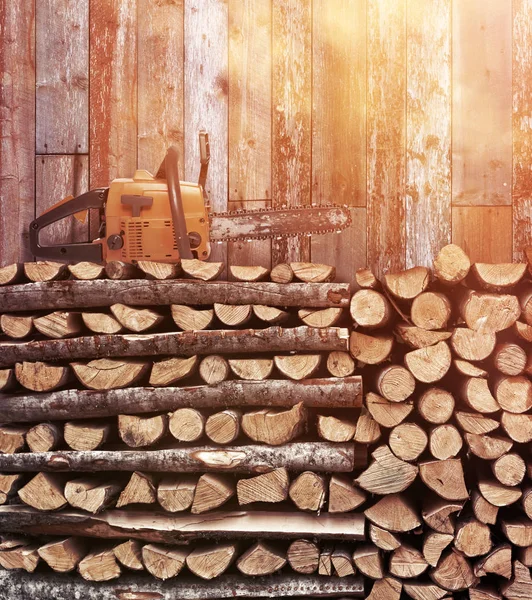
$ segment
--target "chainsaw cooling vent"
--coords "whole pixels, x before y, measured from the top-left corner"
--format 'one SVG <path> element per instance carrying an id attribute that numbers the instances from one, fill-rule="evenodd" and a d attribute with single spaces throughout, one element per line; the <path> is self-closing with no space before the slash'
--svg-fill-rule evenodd
<path id="1" fill-rule="evenodd" d="M 142 241 L 143 235 L 143 229 L 149 227 L 149 221 L 122 221 L 121 228 L 126 231 L 126 236 L 127 244 L 125 244 L 122 250 L 122 255 L 126 260 L 129 254 L 129 259 L 133 259 L 142 260 L 143 256 L 143 245 Z"/>
<path id="2" fill-rule="evenodd" d="M 158 260 L 173 257 L 168 252 L 160 253 L 161 239 L 169 241 L 167 235 L 161 236 L 163 231 L 171 230 L 171 237 L 174 241 L 172 248 L 173 251 L 177 251 L 173 225 L 171 220 L 151 219 L 153 220 L 125 220 L 121 221 L 121 229 L 126 232 L 126 242 L 122 250 L 122 256 L 124 260 Z M 154 248 L 154 239 L 158 239 L 157 248 Z M 162 246 L 168 248 L 168 244 L 163 243 Z"/>

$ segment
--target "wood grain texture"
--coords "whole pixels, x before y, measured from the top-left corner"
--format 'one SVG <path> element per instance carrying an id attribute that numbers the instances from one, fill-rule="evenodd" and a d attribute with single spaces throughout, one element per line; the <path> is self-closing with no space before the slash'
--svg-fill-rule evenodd
<path id="1" fill-rule="evenodd" d="M 35 31 L 34 23 L 35 0 L 26 2 L 12 2 L 4 1 L 0 6 L 0 132 L 1 145 L 0 176 L 0 266 L 30 259 L 27 229 L 29 223 L 34 217 L 34 173 L 35 115 Z"/>
<path id="2" fill-rule="evenodd" d="M 453 0 L 453 112 L 452 119 L 453 165 L 452 182 L 453 204 L 465 206 L 482 205 L 511 205 L 512 152 L 512 3 L 498 0 Z"/>
<path id="3" fill-rule="evenodd" d="M 436 0 L 432 2 L 419 2 L 415 0 L 407 0 L 407 96 L 406 151 L 406 268 L 419 265 L 431 267 L 434 258 L 442 247 L 450 243 L 451 235 L 451 31 L 451 0 Z"/>
<path id="4" fill-rule="evenodd" d="M 138 65 L 138 148 L 137 167 L 156 173 L 168 147 L 173 144 L 177 144 L 183 158 L 184 144 L 184 113 L 183 62 L 184 58 L 183 31 L 183 0 L 173 0 L 169 2 L 154 2 L 150 0 L 138 0 Z"/>
<path id="5" fill-rule="evenodd" d="M 406 0 L 368 0 L 367 20 L 368 54 L 367 95 L 367 190 L 368 262 L 379 276 L 388 271 L 402 270 L 405 265 L 405 147 L 406 99 Z"/>
<path id="6" fill-rule="evenodd" d="M 513 214 L 513 260 L 522 261 L 524 248 L 529 245 L 532 238 L 532 221 L 530 216 L 532 212 L 532 122 L 529 117 L 532 112 L 532 97 L 530 93 L 530 83 L 532 79 L 532 21 L 529 17 L 532 13 L 532 0 L 514 0 L 513 5 L 513 124 L 512 132 L 513 140 L 513 187 L 512 192 Z"/>
<path id="7" fill-rule="evenodd" d="M 42 155 L 36 157 L 36 214 L 41 214 L 57 202 L 70 195 L 77 196 L 88 190 L 89 179 L 88 160 L 88 155 L 60 155 L 48 156 Z M 88 240 L 88 222 L 83 223 L 77 220 L 73 215 L 45 228 L 41 234 L 41 242 L 46 245 L 79 242 Z"/>
<path id="8" fill-rule="evenodd" d="M 272 11 L 270 0 L 229 0 L 229 124 L 228 137 L 230 210 L 266 208 L 271 206 L 271 102 Z M 231 265 L 259 265 L 269 268 L 271 264 L 271 240 L 228 244 L 228 260 Z"/>
<path id="9" fill-rule="evenodd" d="M 40 154 L 59 154 L 88 153 L 89 67 L 89 0 L 40 0 L 36 5 L 36 151 Z"/>
<path id="10" fill-rule="evenodd" d="M 489 263 L 506 262 L 511 262 L 512 256 L 512 207 L 482 207 L 453 207 L 452 212 L 453 227 L 452 232 L 452 241 L 463 248 L 473 262 L 485 262 Z"/>
<path id="11" fill-rule="evenodd" d="M 272 193 L 274 206 L 287 205 L 291 207 L 310 204 L 311 199 L 311 74 L 312 51 L 311 44 L 312 14 L 311 0 L 272 0 L 273 12 L 272 36 L 273 44 L 272 73 Z M 289 240 L 275 240 L 272 244 L 272 264 L 296 261 L 308 261 L 310 257 L 310 241 L 305 238 L 294 238 Z"/>

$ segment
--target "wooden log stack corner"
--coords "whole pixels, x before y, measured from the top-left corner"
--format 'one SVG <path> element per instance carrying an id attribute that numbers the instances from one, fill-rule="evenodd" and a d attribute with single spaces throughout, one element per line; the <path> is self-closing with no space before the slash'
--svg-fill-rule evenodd
<path id="1" fill-rule="evenodd" d="M 277 265 L 271 271 L 258 267 L 230 267 L 231 281 L 218 281 L 224 265 L 182 261 L 181 265 L 71 265 L 68 270 L 55 263 L 10 266 L 0 270 L 0 580 L 10 598 L 115 598 L 119 586 L 123 598 L 328 597 L 378 600 L 468 598 L 472 600 L 532 599 L 532 265 L 527 264 L 472 264 L 464 250 L 451 244 L 441 249 L 431 269 L 419 266 L 378 279 L 368 268 L 356 272 L 357 289 L 334 281 L 334 267 L 304 263 Z"/>

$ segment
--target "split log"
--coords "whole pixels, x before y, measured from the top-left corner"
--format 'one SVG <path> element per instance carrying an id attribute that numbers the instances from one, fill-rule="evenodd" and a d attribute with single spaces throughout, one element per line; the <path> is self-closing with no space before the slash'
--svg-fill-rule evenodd
<path id="1" fill-rule="evenodd" d="M 433 568 L 430 572 L 430 576 L 433 581 L 442 588 L 453 592 L 470 588 L 476 585 L 478 581 L 473 572 L 471 565 L 463 555 L 454 549 L 453 549 L 443 557 L 437 567 Z"/>
<path id="2" fill-rule="evenodd" d="M 475 263 L 472 268 L 471 272 L 479 283 L 481 288 L 489 291 L 498 292 L 504 292 L 516 286 L 522 279 L 526 272 L 528 266 L 524 263 L 501 263 L 497 264 L 479 263 Z"/>
<path id="3" fill-rule="evenodd" d="M 19 452 L 25 447 L 25 439 L 28 429 L 27 427 L 7 426 L 0 425 L 0 453 L 11 454 Z"/>
<path id="4" fill-rule="evenodd" d="M 70 380 L 70 372 L 68 367 L 40 362 L 33 363 L 27 362 L 15 364 L 15 373 L 17 381 L 25 388 L 33 391 L 42 392 L 49 392 L 65 385 Z"/>
<path id="5" fill-rule="evenodd" d="M 518 559 L 523 564 L 528 567 L 532 567 L 532 546 L 528 547 L 519 549 L 517 553 Z"/>
<path id="6" fill-rule="evenodd" d="M 491 504 L 498 507 L 508 506 L 518 501 L 522 495 L 522 490 L 517 487 L 511 487 L 503 485 L 497 481 L 481 480 L 478 482 L 479 490 L 483 497 Z"/>
<path id="7" fill-rule="evenodd" d="M 22 482 L 22 475 L 18 474 L 0 474 L 0 504 L 3 505 L 4 504 L 13 497 L 14 497 L 20 486 Z"/>
<path id="8" fill-rule="evenodd" d="M 401 595 L 402 587 L 403 586 L 402 582 L 389 576 L 382 579 L 375 581 L 370 593 L 366 598 L 369 600 L 399 600 Z"/>
<path id="9" fill-rule="evenodd" d="M 195 279 L 199 279 L 203 281 L 211 281 L 217 278 L 223 271 L 225 267 L 223 263 L 219 262 L 208 262 L 195 259 L 181 259 L 181 266 L 184 273 L 190 277 Z"/>
<path id="10" fill-rule="evenodd" d="M 274 364 L 273 360 L 268 358 L 257 359 L 251 358 L 253 359 L 229 359 L 229 366 L 234 375 L 241 379 L 248 380 L 266 380 L 272 373 Z"/>
<path id="11" fill-rule="evenodd" d="M 497 345 L 493 354 L 493 362 L 496 369 L 504 375 L 511 376 L 517 376 L 522 374 L 527 364 L 527 355 L 524 349 L 520 345 L 513 343 L 507 342 Z"/>
<path id="12" fill-rule="evenodd" d="M 389 446 L 383 445 L 376 449 L 372 453 L 373 461 L 370 465 L 355 481 L 358 486 L 369 492 L 382 495 L 387 494 L 394 494 L 403 491 L 408 488 L 418 475 L 418 467 L 397 458 L 390 450 Z"/>
<path id="13" fill-rule="evenodd" d="M 63 437 L 61 429 L 57 425 L 50 423 L 40 423 L 29 429 L 26 435 L 26 442 L 31 452 L 47 452 L 56 448 L 61 442 Z"/>
<path id="14" fill-rule="evenodd" d="M 190 376 L 195 372 L 198 362 L 198 356 L 192 356 L 188 358 L 172 358 L 160 361 L 154 362 L 150 375 L 149 384 L 154 387 L 169 386 L 185 378 Z"/>
<path id="15" fill-rule="evenodd" d="M 83 312 L 81 315 L 84 324 L 92 333 L 108 335 L 121 333 L 124 329 L 120 322 L 112 316 L 106 313 L 94 312 Z"/>
<path id="16" fill-rule="evenodd" d="M 372 365 L 381 363 L 387 360 L 390 356 L 394 343 L 393 337 L 389 336 L 370 336 L 354 331 L 350 335 L 350 352 L 353 357 L 363 363 Z"/>
<path id="17" fill-rule="evenodd" d="M 494 392 L 497 403 L 504 411 L 516 414 L 527 412 L 532 408 L 532 384 L 528 378 L 523 376 L 508 377 L 500 377 L 496 379 L 493 385 Z"/>
<path id="18" fill-rule="evenodd" d="M 443 283 L 449 285 L 456 285 L 465 279 L 469 272 L 471 265 L 470 259 L 460 246 L 453 244 L 449 244 L 442 248 L 434 260 L 434 274 L 437 279 Z"/>
<path id="19" fill-rule="evenodd" d="M 251 305 L 237 305 L 214 303 L 214 312 L 219 321 L 221 321 L 225 326 L 236 327 L 243 325 L 250 320 L 252 313 L 252 309 Z"/>
<path id="20" fill-rule="evenodd" d="M 514 414 L 504 411 L 503 412 L 501 418 L 501 425 L 506 433 L 514 442 L 526 444 L 532 441 L 532 414 Z"/>
<path id="21" fill-rule="evenodd" d="M 17 386 L 16 385 L 16 379 L 15 374 L 13 369 L 0 369 L 0 392 L 6 392 Z"/>
<path id="22" fill-rule="evenodd" d="M 287 553 L 287 559 L 292 569 L 298 573 L 305 574 L 310 574 L 315 572 L 318 570 L 320 551 L 316 543 L 304 539 L 300 539 L 292 542 L 288 548 Z"/>
<path id="23" fill-rule="evenodd" d="M 495 525 L 497 518 L 499 508 L 491 504 L 476 490 L 472 492 L 471 504 L 475 517 L 481 522 L 486 524 Z"/>
<path id="24" fill-rule="evenodd" d="M 526 600 L 530 598 L 532 594 L 532 578 L 530 574 L 530 570 L 519 561 L 517 560 L 513 562 L 514 568 L 514 575 L 510 583 L 502 585 L 502 592 L 504 597 L 508 600 Z"/>
<path id="25" fill-rule="evenodd" d="M 390 401 L 376 394 L 369 392 L 366 396 L 365 402 L 368 411 L 375 421 L 380 425 L 386 428 L 391 428 L 403 422 L 413 410 L 413 401 L 394 402 Z"/>
<path id="26" fill-rule="evenodd" d="M 18 494 L 19 498 L 26 504 L 40 511 L 51 511 L 60 509 L 66 505 L 67 501 L 63 494 L 64 485 L 63 480 L 60 476 L 53 474 L 39 473 L 29 481 L 26 485 L 19 489 Z"/>
<path id="27" fill-rule="evenodd" d="M 482 378 L 470 378 L 461 383 L 460 390 L 460 395 L 464 402 L 474 410 L 480 413 L 487 414 L 496 412 L 501 409 L 493 396 L 486 380 Z"/>
<path id="28" fill-rule="evenodd" d="M 504 519 L 501 523 L 501 528 L 504 534 L 512 545 L 520 547 L 527 547 L 532 545 L 532 522 L 530 519 L 522 518 L 509 521 L 511 520 Z"/>
<path id="29" fill-rule="evenodd" d="M 462 510 L 464 502 L 452 502 L 446 501 L 439 497 L 434 497 L 425 501 L 422 513 L 423 521 L 434 530 L 440 533 L 447 534 L 454 534 L 455 527 L 453 514 Z"/>
<path id="30" fill-rule="evenodd" d="M 87 478 L 76 479 L 66 483 L 64 491 L 65 498 L 72 507 L 82 509 L 93 514 L 98 513 L 111 506 L 115 501 L 123 487 L 119 483 L 106 482 L 100 479 L 85 477 Z"/>
<path id="31" fill-rule="evenodd" d="M 366 408 L 362 407 L 361 411 L 357 420 L 354 438 L 355 442 L 368 445 L 377 442 L 381 436 L 381 429 L 379 423 L 374 419 Z"/>
<path id="32" fill-rule="evenodd" d="M 433 531 L 425 534 L 423 545 L 423 554 L 424 558 L 428 564 L 433 567 L 436 567 L 440 559 L 442 553 L 449 544 L 454 541 L 454 536 L 450 534 L 446 534 Z"/>
<path id="33" fill-rule="evenodd" d="M 364 515 L 374 524 L 383 529 L 397 533 L 411 531 L 421 525 L 421 521 L 411 501 L 405 496 L 401 494 L 390 494 L 382 498 L 374 505 L 364 511 Z"/>
<path id="34" fill-rule="evenodd" d="M 269 409 L 264 409 L 245 413 L 242 418 L 241 424 L 243 432 L 251 439 L 256 442 L 260 442 L 276 446 L 285 444 L 291 441 L 300 435 L 303 431 L 306 424 L 307 412 L 305 407 L 302 402 L 290 409 L 282 411 L 276 411 Z"/>
<path id="35" fill-rule="evenodd" d="M 352 556 L 347 547 L 341 546 L 336 546 L 331 555 L 331 559 L 334 570 L 339 577 L 344 577 L 353 575 L 355 571 L 352 562 Z"/>
<path id="36" fill-rule="evenodd" d="M 413 350 L 405 355 L 405 364 L 414 377 L 419 381 L 425 383 L 433 383 L 442 379 L 449 369 L 452 362 L 452 356 L 447 342 L 440 342 L 436 345 L 416 350 Z"/>
<path id="37" fill-rule="evenodd" d="M 364 575 L 372 579 L 382 579 L 384 576 L 384 569 L 382 557 L 379 551 L 379 548 L 370 544 L 365 544 L 356 548 L 352 555 L 353 562 L 356 568 Z"/>
<path id="38" fill-rule="evenodd" d="M 397 549 L 401 544 L 400 540 L 394 534 L 371 523 L 369 525 L 369 536 L 372 542 L 378 547 L 383 550 L 388 552 Z"/>
<path id="39" fill-rule="evenodd" d="M 294 274 L 292 269 L 289 264 L 282 263 L 273 267 L 271 271 L 270 276 L 271 281 L 276 283 L 283 284 L 287 284 L 293 282 Z"/>
<path id="40" fill-rule="evenodd" d="M 34 318 L 33 323 L 38 332 L 49 338 L 60 339 L 72 337 L 79 334 L 82 329 L 82 321 L 79 313 L 65 312 L 57 311 L 41 317 Z"/>
<path id="41" fill-rule="evenodd" d="M 226 444 L 233 443 L 238 437 L 240 433 L 240 423 L 242 416 L 241 410 L 233 409 L 228 409 L 211 415 L 207 419 L 205 425 L 205 432 L 211 441 L 218 444 Z"/>
<path id="42" fill-rule="evenodd" d="M 390 448 L 397 458 L 403 461 L 414 461 L 423 453 L 428 443 L 428 439 L 427 435 L 420 426 L 414 423 L 403 423 L 398 425 L 390 432 L 389 441 Z"/>
<path id="43" fill-rule="evenodd" d="M 24 263 L 24 274 L 29 281 L 33 282 L 47 282 L 65 279 L 69 273 L 67 265 L 61 263 L 46 261 L 39 261 L 33 262 Z"/>
<path id="44" fill-rule="evenodd" d="M 78 379 L 86 388 L 99 391 L 113 389 L 128 387 L 140 380 L 148 371 L 151 365 L 147 362 L 129 360 L 102 358 L 85 363 L 75 362 L 71 363 L 71 367 Z"/>
<path id="45" fill-rule="evenodd" d="M 353 439 L 355 434 L 357 424 L 355 421 L 351 421 L 344 418 L 338 418 L 334 416 L 329 416 L 317 415 L 317 433 L 321 438 L 331 442 L 347 442 Z"/>
<path id="46" fill-rule="evenodd" d="M 499 427 L 499 422 L 496 420 L 477 413 L 471 413 L 460 411 L 456 411 L 455 416 L 456 420 L 462 430 L 468 433 L 479 434 L 484 434 L 492 432 Z"/>
<path id="47" fill-rule="evenodd" d="M 451 305 L 449 299 L 441 292 L 424 292 L 419 295 L 413 300 L 411 308 L 411 319 L 414 325 L 422 329 L 429 330 L 438 330 L 446 327 L 451 315 Z"/>
<path id="48" fill-rule="evenodd" d="M 77 538 L 71 537 L 52 541 L 42 546 L 37 550 L 38 554 L 55 572 L 64 573 L 73 571 L 81 560 L 87 554 L 85 543 Z"/>
<path id="49" fill-rule="evenodd" d="M 494 351 L 497 339 L 495 333 L 491 331 L 476 331 L 467 327 L 456 327 L 453 331 L 450 341 L 451 346 L 453 350 L 461 359 L 469 361 L 480 361 L 486 359 Z"/>
<path id="50" fill-rule="evenodd" d="M 467 326 L 475 331 L 486 332 L 498 332 L 511 327 L 520 316 L 521 310 L 517 297 L 510 295 L 505 295 L 482 293 L 469 290 L 465 295 L 460 304 L 460 313 Z"/>
<path id="51" fill-rule="evenodd" d="M 453 359 L 453 365 L 460 376 L 469 377 L 479 377 L 488 378 L 488 372 L 474 364 L 460 359 Z"/>
<path id="52" fill-rule="evenodd" d="M 438 494 L 441 498 L 451 501 L 463 500 L 467 499 L 469 495 L 465 484 L 462 464 L 460 459 L 449 459 L 445 460 L 428 461 L 419 464 L 419 468 L 420 476 L 425 485 Z"/>
<path id="53" fill-rule="evenodd" d="M 169 430 L 172 436 L 179 441 L 184 442 L 194 442 L 201 438 L 205 429 L 205 418 L 198 410 L 191 408 L 181 408 L 170 414 L 168 424 Z"/>
<path id="54" fill-rule="evenodd" d="M 0 267 L 0 286 L 9 285 L 13 284 L 17 282 L 21 279 L 23 272 L 23 265 L 18 263 L 15 263 Z"/>
<path id="55" fill-rule="evenodd" d="M 297 381 L 311 377 L 318 369 L 321 363 L 321 355 L 317 354 L 293 354 L 295 355 L 281 356 L 275 356 L 274 361 L 275 365 L 279 372 L 290 379 Z"/>
<path id="56" fill-rule="evenodd" d="M 451 424 L 444 424 L 436 427 L 431 430 L 430 435 L 429 448 L 433 457 L 439 460 L 445 460 L 456 457 L 462 448 L 463 442 L 461 434 L 455 426 Z"/>
<path id="57" fill-rule="evenodd" d="M 163 509 L 169 512 L 178 512 L 187 510 L 192 506 L 197 482 L 197 477 L 186 477 L 166 476 L 160 482 L 157 489 L 157 500 Z"/>
<path id="58" fill-rule="evenodd" d="M 492 436 L 465 433 L 465 438 L 472 453 L 476 456 L 485 460 L 494 460 L 509 452 L 513 445 L 512 441 L 507 438 Z"/>
<path id="59" fill-rule="evenodd" d="M 120 508 L 132 504 L 152 504 L 156 502 L 156 489 L 153 476 L 136 470 L 132 474 L 126 486 L 121 492 L 115 507 Z"/>
<path id="60" fill-rule="evenodd" d="M 147 571 L 152 575 L 158 579 L 165 580 L 177 576 L 184 566 L 189 550 L 186 550 L 164 546 L 157 544 L 148 544 L 142 548 L 142 559 Z"/>
<path id="61" fill-rule="evenodd" d="M 199 366 L 199 373 L 204 382 L 210 385 L 216 385 L 226 380 L 229 375 L 229 364 L 222 356 L 216 355 L 212 355 L 203 358 Z"/>
<path id="62" fill-rule="evenodd" d="M 424 292 L 429 284 L 430 280 L 430 271 L 425 267 L 418 266 L 398 273 L 387 273 L 384 277 L 386 287 L 394 297 L 400 300 L 412 300 L 417 296 Z"/>
<path id="63" fill-rule="evenodd" d="M 144 570 L 144 566 L 142 560 L 142 546 L 137 540 L 128 540 L 112 548 L 115 556 L 121 565 L 133 570 L 140 571 Z"/>
<path id="64" fill-rule="evenodd" d="M 216 449 L 209 447 L 180 447 L 161 450 L 127 451 L 97 451 L 83 452 L 57 451 L 45 453 L 0 454 L 0 472 L 63 471 L 95 472 L 100 471 L 124 471 L 143 470 L 155 472 L 213 472 L 230 471 L 234 473 L 261 473 L 267 470 L 284 466 L 290 471 L 300 472 L 310 468 L 320 472 L 351 472 L 364 458 L 357 452 L 353 443 L 340 444 L 323 442 L 288 443 L 278 448 L 264 445 L 234 446 Z"/>
<path id="65" fill-rule="evenodd" d="M 260 576 L 269 575 L 279 570 L 284 567 L 287 561 L 285 552 L 281 551 L 270 545 L 261 541 L 254 544 L 245 553 L 240 556 L 236 562 L 236 566 L 241 573 L 250 576 Z"/>
<path id="66" fill-rule="evenodd" d="M 73 264 L 67 266 L 70 273 L 75 279 L 82 280 L 91 280 L 103 278 L 105 275 L 105 266 L 96 263 L 85 261 Z"/>
<path id="67" fill-rule="evenodd" d="M 177 326 L 184 331 L 189 331 L 202 330 L 206 329 L 211 325 L 214 318 L 214 309 L 208 309 L 200 310 L 184 305 L 173 304 L 171 307 L 172 318 Z"/>
<path id="68" fill-rule="evenodd" d="M 392 402 L 402 402 L 411 396 L 415 388 L 415 380 L 411 373 L 406 369 L 399 365 L 391 365 L 380 369 L 376 378 L 376 388 L 380 395 Z"/>
<path id="69" fill-rule="evenodd" d="M 336 270 L 334 266 L 316 263 L 294 262 L 289 264 L 295 277 L 301 281 L 308 283 L 320 283 L 334 281 L 336 274 Z"/>
<path id="70" fill-rule="evenodd" d="M 84 580 L 98 582 L 107 581 L 118 578 L 121 574 L 121 570 L 111 547 L 105 550 L 93 552 L 89 554 L 78 563 L 78 570 Z"/>
<path id="71" fill-rule="evenodd" d="M 266 268 L 261 266 L 237 266 L 231 265 L 229 268 L 230 273 L 233 278 L 238 281 L 243 281 L 254 282 L 266 279 L 270 271 Z"/>
<path id="72" fill-rule="evenodd" d="M 350 306 L 350 313 L 354 322 L 361 327 L 372 329 L 385 327 L 390 324 L 393 314 L 391 305 L 387 298 L 379 292 L 369 289 L 364 289 L 355 293 L 351 299 Z"/>
<path id="73" fill-rule="evenodd" d="M 140 279 L 144 277 L 144 274 L 133 264 L 120 261 L 108 261 L 105 267 L 105 271 L 108 278 L 112 280 L 121 281 L 136 279 Z"/>
<path id="74" fill-rule="evenodd" d="M 298 316 L 305 325 L 318 328 L 330 327 L 335 325 L 340 319 L 342 315 L 342 308 L 309 309 L 305 308 L 298 311 Z"/>
<path id="75" fill-rule="evenodd" d="M 35 570 L 39 562 L 38 548 L 38 544 L 27 544 L 4 550 L 0 550 L 0 566 L 7 570 L 16 569 L 21 569 L 32 574 Z"/>
<path id="76" fill-rule="evenodd" d="M 434 584 L 426 583 L 408 582 L 404 582 L 404 589 L 408 596 L 414 600 L 440 600 L 447 596 L 447 591 Z M 473 600 L 472 595 L 470 600 Z M 479 598 L 474 600 L 480 600 Z"/>
<path id="77" fill-rule="evenodd" d="M 347 352 L 330 352 L 327 359 L 327 369 L 331 376 L 336 377 L 347 377 L 353 374 L 355 369 L 355 362 Z"/>
<path id="78" fill-rule="evenodd" d="M 186 558 L 186 564 L 190 571 L 202 579 L 210 580 L 219 576 L 226 571 L 236 556 L 237 548 L 237 544 L 218 544 L 193 550 Z"/>
<path id="79" fill-rule="evenodd" d="M 412 348 L 419 349 L 437 344 L 442 341 L 448 340 L 452 336 L 451 332 L 441 331 L 429 331 L 410 325 L 401 323 L 397 326 L 395 331 L 402 341 Z"/>
<path id="80" fill-rule="evenodd" d="M 429 565 L 420 551 L 407 544 L 402 544 L 399 548 L 393 551 L 390 558 L 389 567 L 390 574 L 403 579 L 414 578 L 419 577 L 422 573 L 426 571 Z"/>
<path id="81" fill-rule="evenodd" d="M 33 327 L 34 315 L 14 314 L 13 315 L 7 314 L 0 315 L 0 328 L 6 336 L 16 339 L 22 339 L 28 336 L 32 333 Z"/>
<path id="82" fill-rule="evenodd" d="M 501 544 L 492 550 L 489 554 L 478 561 L 474 567 L 474 573 L 476 577 L 483 577 L 491 573 L 505 578 L 510 579 L 512 575 L 512 547 L 508 544 Z"/>
<path id="83" fill-rule="evenodd" d="M 264 502 L 273 503 L 282 502 L 287 499 L 290 481 L 288 473 L 284 466 L 260 475 L 247 479 L 240 479 L 237 483 L 237 496 L 239 505 L 244 505 L 256 502 Z"/>
<path id="84" fill-rule="evenodd" d="M 332 558 L 331 560 L 333 550 L 332 546 L 327 545 L 321 550 L 319 560 L 318 571 L 319 575 L 324 575 L 331 576 L 333 573 Z"/>
<path id="85" fill-rule="evenodd" d="M 234 482 L 224 475 L 208 473 L 200 476 L 195 489 L 194 497 L 191 509 L 191 514 L 200 514 L 218 508 L 235 495 L 236 489 Z"/>
<path id="86" fill-rule="evenodd" d="M 180 263 L 166 263 L 150 261 L 138 261 L 137 265 L 140 270 L 146 275 L 148 279 L 165 280 L 177 278 L 181 272 Z"/>
<path id="87" fill-rule="evenodd" d="M 418 401 L 417 408 L 419 413 L 426 421 L 437 425 L 445 423 L 450 419 L 453 414 L 455 405 L 455 400 L 451 393 L 443 389 L 434 387 L 430 387 L 422 394 Z"/>
<path id="88" fill-rule="evenodd" d="M 355 280 L 357 284 L 360 288 L 367 289 L 375 289 L 379 286 L 379 282 L 371 270 L 367 268 L 359 268 L 355 273 Z"/>
<path id="89" fill-rule="evenodd" d="M 302 511 L 315 511 L 319 512 L 325 503 L 326 495 L 326 481 L 324 477 L 308 470 L 297 476 L 290 485 L 289 490 L 289 496 L 293 503 Z"/>
<path id="90" fill-rule="evenodd" d="M 489 526 L 472 517 L 463 520 L 459 522 L 456 528 L 454 543 L 455 548 L 468 557 L 476 557 L 489 553 L 492 547 L 491 534 Z"/>
<path id="91" fill-rule="evenodd" d="M 524 510 L 528 518 L 532 520 L 532 487 L 525 487 L 523 491 L 522 504 Z"/>
<path id="92" fill-rule="evenodd" d="M 118 415 L 118 430 L 120 438 L 130 447 L 136 448 L 148 446 L 154 444 L 162 438 L 166 432 L 166 424 L 167 420 L 166 415 L 157 415 L 153 417 L 145 417 L 134 415 Z"/>
<path id="93" fill-rule="evenodd" d="M 82 337 L 69 340 L 42 340 L 30 342 L 0 342 L 0 367 L 7 367 L 21 361 L 72 360 L 84 358 L 89 359 L 115 355 L 125 358 L 132 356 L 148 356 L 171 355 L 192 356 L 198 354 L 239 354 L 292 351 L 296 347 L 300 352 L 347 350 L 349 337 L 347 329 L 338 328 L 320 329 L 312 329 L 303 326 L 285 329 L 274 327 L 261 330 L 225 330 L 221 332 L 216 330 L 161 333 L 138 335 L 98 335 Z"/>
<path id="94" fill-rule="evenodd" d="M 288 319 L 290 315 L 288 312 L 278 308 L 269 306 L 254 304 L 252 308 L 254 315 L 260 320 L 273 325 L 282 323 Z"/>
<path id="95" fill-rule="evenodd" d="M 64 438 L 69 447 L 78 451 L 90 451 L 95 450 L 103 445 L 107 440 L 110 434 L 111 430 L 110 424 L 106 422 L 86 421 L 73 421 L 71 422 L 66 422 L 64 426 Z"/>
<path id="96" fill-rule="evenodd" d="M 336 475 L 332 475 L 329 482 L 329 488 L 328 511 L 332 513 L 340 513 L 353 511 L 366 501 L 367 497 L 364 491 L 350 484 L 346 478 Z"/>
<path id="97" fill-rule="evenodd" d="M 141 333 L 152 329 L 160 324 L 165 319 L 163 315 L 151 309 L 132 308 L 123 304 L 117 303 L 110 307 L 111 313 L 124 328 L 135 333 Z"/>

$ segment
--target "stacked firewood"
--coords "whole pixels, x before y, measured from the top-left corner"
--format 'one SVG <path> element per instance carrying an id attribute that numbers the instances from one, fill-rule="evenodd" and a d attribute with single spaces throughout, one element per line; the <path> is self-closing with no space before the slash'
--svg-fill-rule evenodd
<path id="1" fill-rule="evenodd" d="M 233 593 L 243 596 L 361 596 L 364 588 L 351 557 L 355 540 L 364 539 L 365 517 L 357 508 L 366 501 L 366 493 L 353 484 L 352 472 L 367 467 L 367 446 L 353 443 L 362 398 L 361 380 L 349 351 L 349 284 L 334 283 L 333 267 L 302 263 L 279 265 L 270 272 L 260 267 L 230 267 L 231 281 L 216 281 L 224 265 L 183 260 L 181 265 L 111 263 L 107 265 L 38 263 L 0 268 L 0 388 L 0 563 L 11 575 L 0 579 L 14 600 L 34 589 L 34 579 L 23 574 L 38 572 L 47 597 L 83 597 L 110 593 L 101 584 L 119 577 L 128 590 L 164 598 L 220 598 Z M 178 576 L 182 593 L 159 582 Z M 139 570 L 154 577 L 134 577 Z"/>

